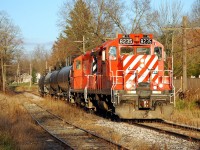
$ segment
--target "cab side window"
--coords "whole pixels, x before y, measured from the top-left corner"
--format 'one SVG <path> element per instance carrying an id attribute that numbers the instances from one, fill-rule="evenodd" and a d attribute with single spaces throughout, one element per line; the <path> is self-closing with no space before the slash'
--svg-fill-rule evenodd
<path id="1" fill-rule="evenodd" d="M 109 60 L 116 60 L 116 58 L 117 48 L 113 46 L 109 48 Z"/>
<path id="2" fill-rule="evenodd" d="M 76 70 L 82 69 L 81 68 L 81 61 L 80 60 L 76 60 Z"/>
<path id="3" fill-rule="evenodd" d="M 158 59 L 161 59 L 162 57 L 162 48 L 160 47 L 155 47 L 154 50 L 154 54 L 158 56 Z"/>

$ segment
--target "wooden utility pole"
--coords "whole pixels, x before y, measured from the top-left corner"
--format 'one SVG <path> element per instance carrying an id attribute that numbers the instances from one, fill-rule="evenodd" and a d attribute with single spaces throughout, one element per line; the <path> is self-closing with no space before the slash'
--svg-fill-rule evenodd
<path id="1" fill-rule="evenodd" d="M 85 40 L 85 36 L 83 36 L 83 53 L 85 53 L 85 47 L 86 41 Z"/>
<path id="2" fill-rule="evenodd" d="M 173 50 L 173 42 L 174 38 L 173 40 L 174 36 L 173 38 L 174 31 L 182 29 L 182 72 L 183 72 L 182 77 L 181 88 L 183 93 L 186 92 L 187 88 L 187 45 L 186 41 L 187 43 L 186 34 L 186 30 L 199 29 L 200 29 L 199 27 L 187 28 L 187 17 L 185 16 L 183 16 L 182 24 L 182 28 L 181 27 L 169 28 L 161 28 L 164 30 L 173 31 L 172 34 L 172 52 Z"/>
<path id="3" fill-rule="evenodd" d="M 1 62 L 2 76 L 2 89 L 5 94 L 6 90 L 6 65 L 5 60 L 7 45 L 7 39 L 5 39 L 5 44 L 2 49 L 1 54 Z"/>
<path id="4" fill-rule="evenodd" d="M 182 41 L 182 57 L 183 73 L 182 87 L 182 91 L 183 93 L 186 92 L 187 88 L 187 50 L 186 35 L 187 21 L 187 17 L 185 16 L 183 16 L 182 25 L 183 26 L 182 29 L 183 36 Z"/>
<path id="5" fill-rule="evenodd" d="M 5 94 L 5 73 L 4 66 L 5 68 L 4 63 L 4 53 L 3 55 L 4 51 L 1 51 L 1 68 L 2 72 L 1 70 L 2 74 L 2 89 Z"/>
<path id="6" fill-rule="evenodd" d="M 19 84 L 20 80 L 19 82 L 20 77 L 19 68 L 19 63 L 18 61 L 17 70 L 17 84 Z"/>
<path id="7" fill-rule="evenodd" d="M 46 59 L 45 66 L 46 71 L 48 68 L 48 63 Z"/>
<path id="8" fill-rule="evenodd" d="M 163 28 L 163 30 L 173 31 L 172 32 L 172 52 L 174 51 L 173 44 L 174 38 L 173 40 L 174 36 L 174 32 L 177 30 L 183 29 L 182 30 L 182 73 L 183 71 L 182 76 L 181 88 L 183 93 L 186 92 L 187 88 L 187 45 L 186 41 L 187 43 L 186 36 L 186 30 L 191 29 L 199 29 L 198 27 L 196 28 L 187 28 L 187 17 L 185 16 L 183 16 L 182 25 L 182 29 L 181 27 L 169 28 Z"/>
<path id="9" fill-rule="evenodd" d="M 85 47 L 86 41 L 85 40 L 85 36 L 83 36 L 83 40 L 81 41 L 73 41 L 79 43 L 83 43 L 83 48 L 82 52 L 85 53 Z"/>
<path id="10" fill-rule="evenodd" d="M 30 62 L 30 88 L 32 85 L 32 66 Z"/>

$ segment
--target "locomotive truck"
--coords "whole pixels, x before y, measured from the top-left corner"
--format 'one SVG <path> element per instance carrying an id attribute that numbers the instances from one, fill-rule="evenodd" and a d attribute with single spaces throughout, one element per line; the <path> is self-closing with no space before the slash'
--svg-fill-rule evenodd
<path id="1" fill-rule="evenodd" d="M 170 65 L 166 68 L 167 61 L 171 59 L 166 58 L 165 50 L 162 44 L 153 39 L 153 35 L 151 34 L 146 35 L 142 34 L 131 34 L 125 35 L 119 33 L 117 38 L 105 42 L 100 46 L 88 51 L 74 59 L 71 66 L 67 66 L 61 69 L 50 72 L 41 78 L 39 84 L 39 90 L 42 95 L 50 94 L 48 95 L 63 97 L 72 103 L 75 103 L 94 111 L 103 111 L 117 116 L 122 119 L 162 119 L 170 116 L 173 111 L 174 105 L 175 104 L 174 97 L 173 74 L 172 66 Z"/>

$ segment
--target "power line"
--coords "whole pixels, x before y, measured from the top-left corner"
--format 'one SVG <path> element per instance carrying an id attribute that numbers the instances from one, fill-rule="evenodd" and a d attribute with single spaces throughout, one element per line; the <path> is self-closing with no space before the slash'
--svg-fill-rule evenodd
<path id="1" fill-rule="evenodd" d="M 182 27 L 168 27 L 162 28 L 162 30 L 173 31 L 172 34 L 172 39 L 173 37 L 174 31 L 176 31 L 182 29 L 182 35 L 183 33 L 182 40 L 183 43 L 182 44 L 182 72 L 183 70 L 182 74 L 183 78 L 182 83 L 182 92 L 185 92 L 187 89 L 187 51 L 186 30 L 200 29 L 200 27 L 196 27 L 188 28 L 187 25 L 187 17 L 185 16 L 183 16 L 182 23 Z M 173 50 L 173 43 L 172 44 L 172 49 Z M 172 53 L 172 54 L 175 53 L 172 50 Z M 173 40 L 171 41 L 173 42 Z"/>

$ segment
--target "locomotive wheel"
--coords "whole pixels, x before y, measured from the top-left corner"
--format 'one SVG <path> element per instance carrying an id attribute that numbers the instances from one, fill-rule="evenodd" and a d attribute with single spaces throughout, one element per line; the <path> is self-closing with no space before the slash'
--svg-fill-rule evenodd
<path id="1" fill-rule="evenodd" d="M 111 119 L 112 121 L 117 122 L 121 122 L 121 119 L 119 118 L 120 117 L 114 114 L 112 114 Z"/>
<path id="2" fill-rule="evenodd" d="M 95 112 L 96 111 L 92 108 L 90 109 L 88 109 L 87 112 L 91 114 L 94 114 Z"/>

